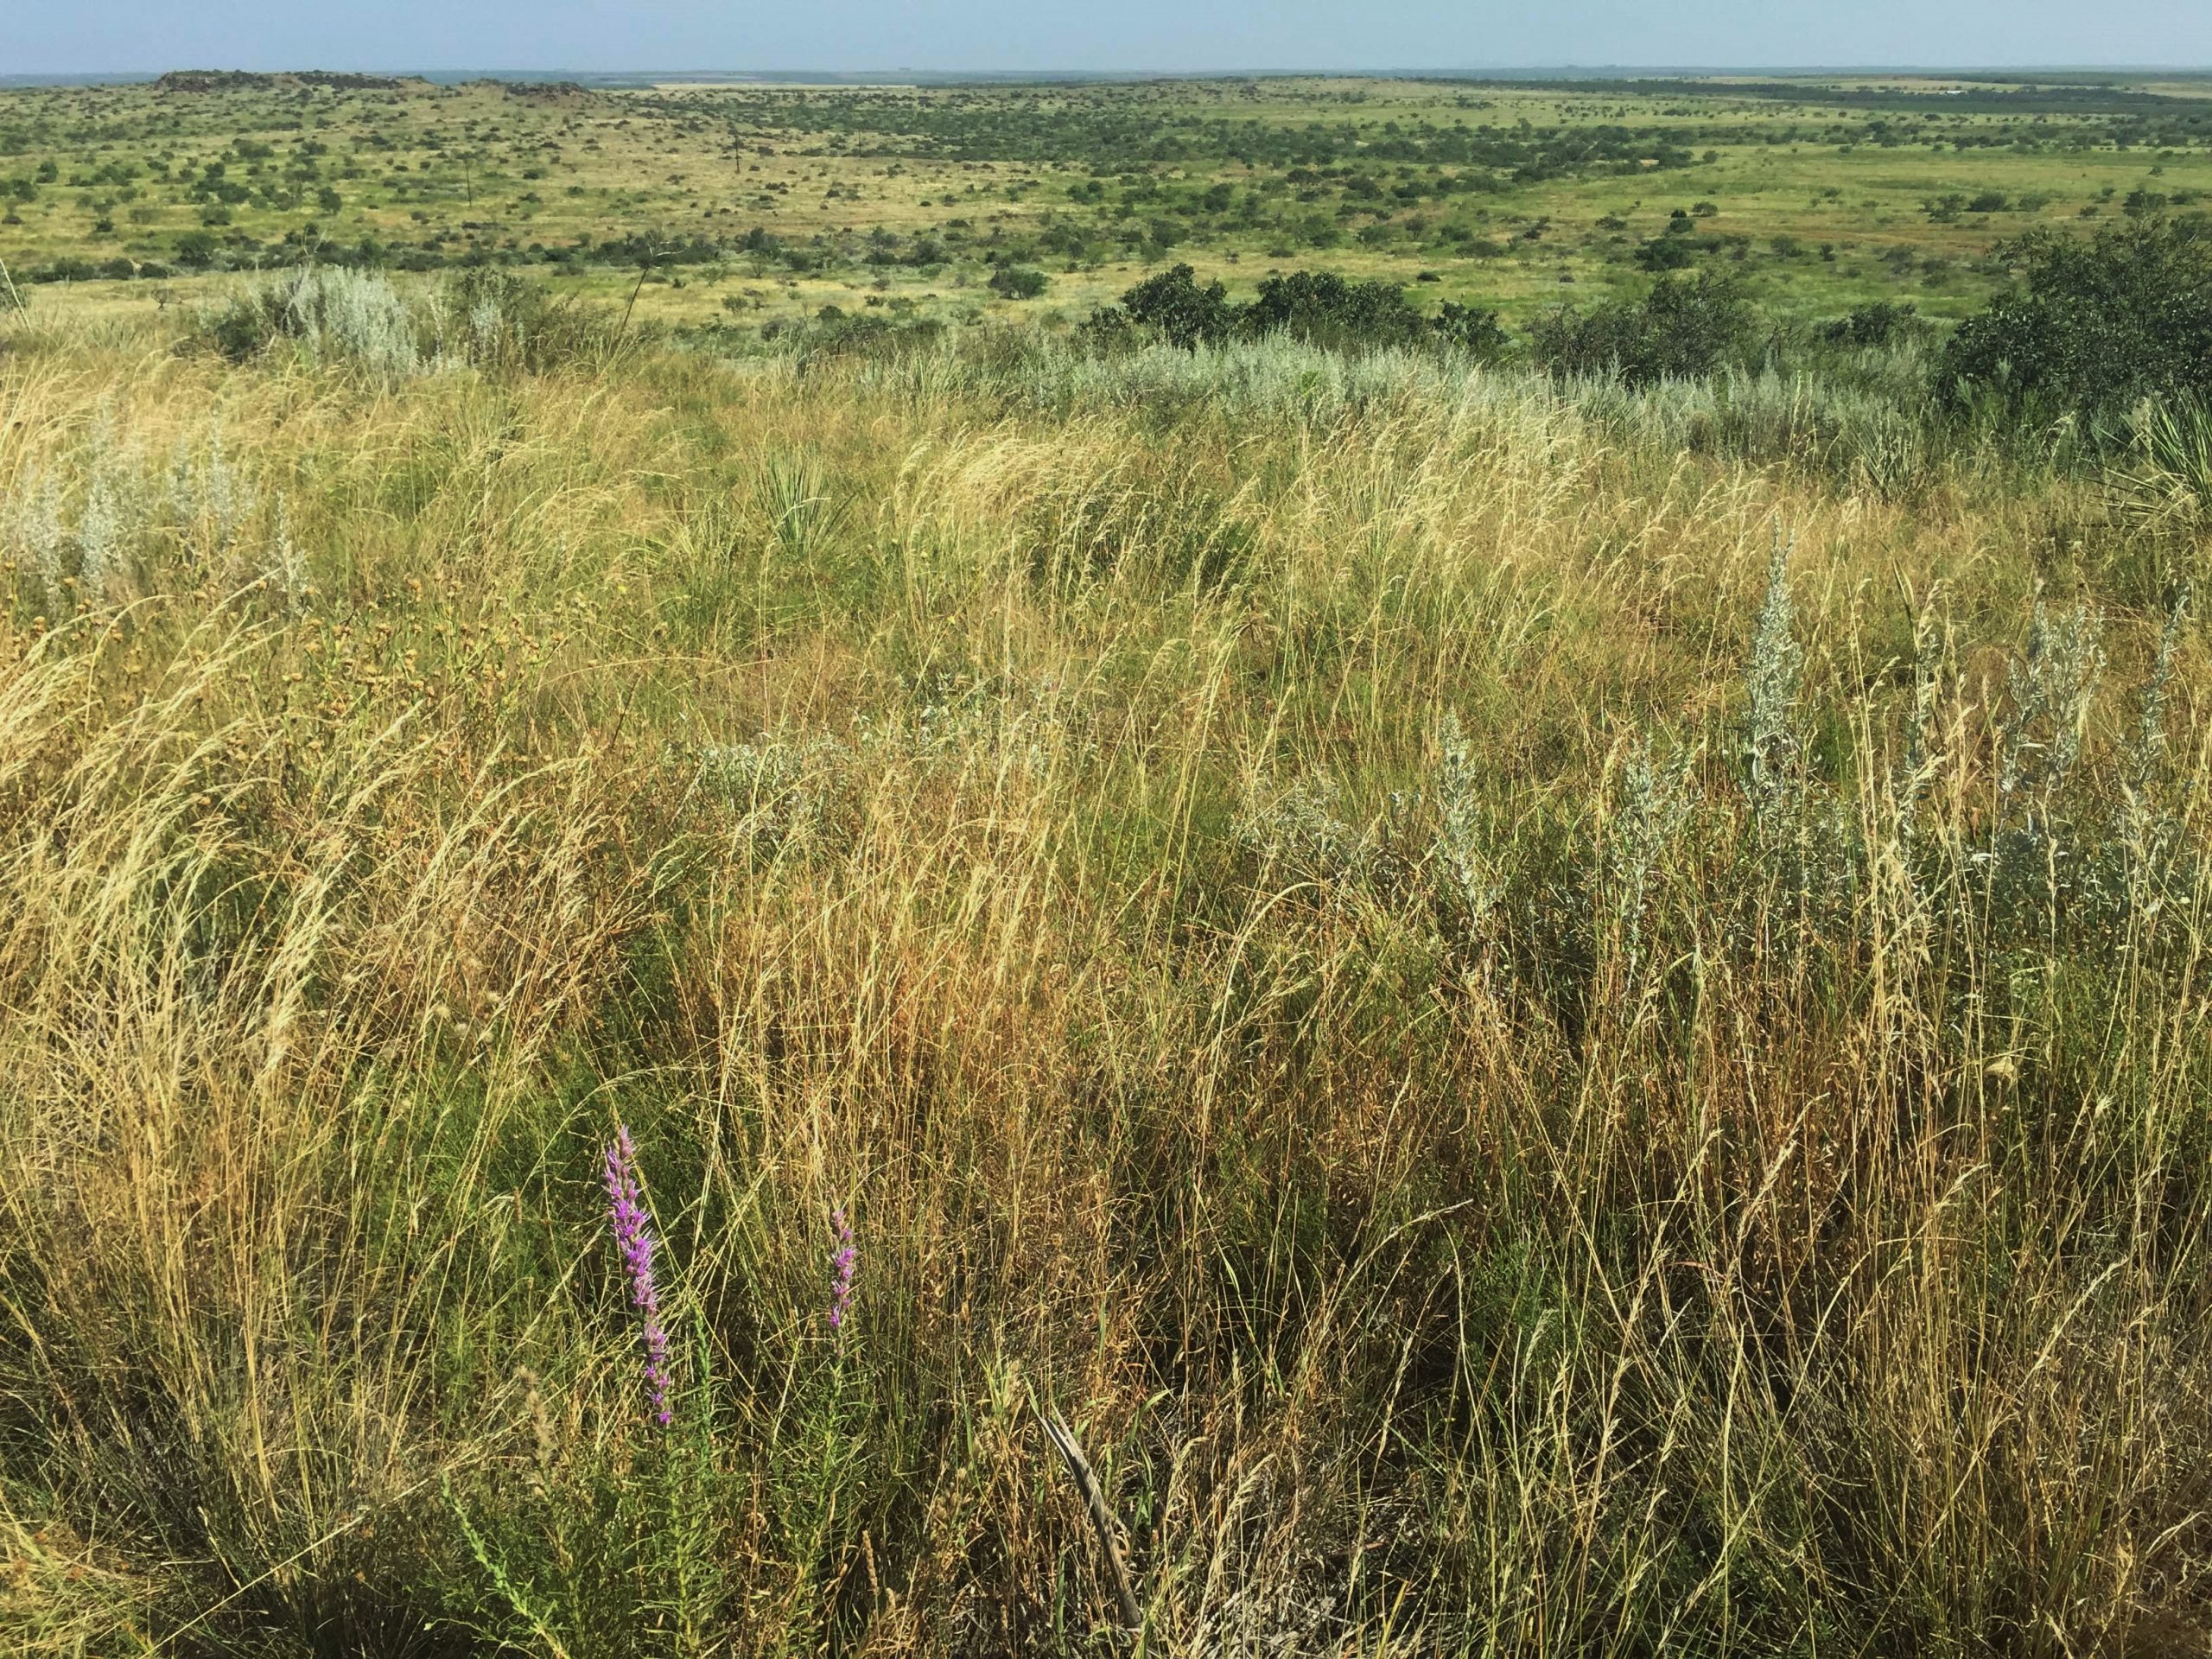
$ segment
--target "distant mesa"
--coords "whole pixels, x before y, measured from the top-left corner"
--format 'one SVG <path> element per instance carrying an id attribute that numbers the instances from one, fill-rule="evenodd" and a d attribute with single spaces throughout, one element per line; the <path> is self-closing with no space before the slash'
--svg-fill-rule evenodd
<path id="1" fill-rule="evenodd" d="M 591 96 L 585 87 L 573 80 L 537 82 L 498 80 L 490 82 L 481 81 L 467 83 L 472 86 L 495 86 L 509 98 L 540 104 L 567 104 L 588 100 Z"/>
<path id="2" fill-rule="evenodd" d="M 165 93 L 204 93 L 230 92 L 321 90 L 340 91 L 432 91 L 430 83 L 422 78 L 321 71 L 270 73 L 214 70 L 185 70 L 165 73 L 154 82 L 156 91 Z"/>

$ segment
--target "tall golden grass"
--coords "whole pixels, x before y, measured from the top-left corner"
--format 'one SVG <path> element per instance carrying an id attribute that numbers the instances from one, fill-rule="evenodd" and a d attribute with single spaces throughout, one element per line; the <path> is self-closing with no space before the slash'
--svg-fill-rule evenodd
<path id="1" fill-rule="evenodd" d="M 2202 545 L 2115 521 L 2100 481 L 1962 447 L 1895 478 L 1679 442 L 1680 423 L 1513 377 L 1430 375 L 1316 393 L 1319 359 L 1243 366 L 1284 397 L 1118 397 L 1070 366 L 1064 396 L 944 351 L 920 365 L 734 365 L 642 348 L 543 373 L 452 366 L 394 382 L 275 353 L 243 365 L 118 326 L 23 334 L 0 359 L 0 530 L 15 588 L 0 656 L 0 1636 L 35 1654 L 2171 1654 L 2206 1651 L 2212 1533 L 2205 652 L 2171 602 Z M 674 1351 L 673 1427 L 653 1427 L 597 1169 L 618 1122 L 639 1145 Z M 1070 1423 L 1119 1522 L 1145 1625 L 1122 1635 L 1113 1581 L 1040 1421 Z M 854 1318 L 828 1325 L 836 1206 L 858 1239 Z"/>

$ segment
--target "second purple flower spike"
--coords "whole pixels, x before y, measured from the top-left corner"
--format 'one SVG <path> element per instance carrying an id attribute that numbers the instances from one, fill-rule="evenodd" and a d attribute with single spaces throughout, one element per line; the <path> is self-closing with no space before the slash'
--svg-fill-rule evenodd
<path id="1" fill-rule="evenodd" d="M 640 1311 L 646 1355 L 645 1376 L 653 1421 L 665 1427 L 673 1419 L 666 1402 L 669 1370 L 667 1335 L 660 1319 L 654 1268 L 655 1244 L 637 1174 L 635 1148 L 626 1127 L 618 1125 L 617 1136 L 605 1154 L 604 1179 L 610 1203 L 610 1227 L 630 1284 L 632 1304 Z"/>
<path id="2" fill-rule="evenodd" d="M 830 1306 L 827 1320 L 833 1330 L 842 1332 L 849 1315 L 856 1269 L 857 1254 L 851 1227 L 842 1207 L 836 1207 L 831 1211 L 831 1230 L 837 1245 L 832 1262 L 833 1270 Z"/>

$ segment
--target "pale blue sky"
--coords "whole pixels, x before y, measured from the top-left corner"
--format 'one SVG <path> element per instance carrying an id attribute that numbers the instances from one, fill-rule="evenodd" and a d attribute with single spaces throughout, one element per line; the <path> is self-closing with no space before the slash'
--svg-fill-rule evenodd
<path id="1" fill-rule="evenodd" d="M 2212 66 L 2212 0 L 805 0 L 801 3 L 734 0 L 0 0 L 0 75 L 172 68 L 498 69 L 1157 70 L 1357 68 L 1493 68 L 1541 66 Z"/>

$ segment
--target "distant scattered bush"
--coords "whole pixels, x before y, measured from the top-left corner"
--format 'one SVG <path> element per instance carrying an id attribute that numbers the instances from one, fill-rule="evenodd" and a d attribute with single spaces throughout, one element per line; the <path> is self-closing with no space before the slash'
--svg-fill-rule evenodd
<path id="1" fill-rule="evenodd" d="M 38 283 L 81 282 L 97 279 L 101 275 L 99 267 L 92 262 L 79 257 L 66 256 L 32 269 L 29 274 L 29 280 Z"/>
<path id="2" fill-rule="evenodd" d="M 934 319 L 849 313 L 834 305 L 826 305 L 812 319 L 802 321 L 774 318 L 760 325 L 760 339 L 804 362 L 818 359 L 855 358 L 893 358 L 933 345 L 944 335 L 944 324 Z"/>
<path id="3" fill-rule="evenodd" d="M 1561 306 L 1540 320 L 1531 333 L 1532 353 L 1556 373 L 1614 374 L 1631 385 L 1708 374 L 1740 354 L 1751 334 L 1752 314 L 1737 283 L 1730 277 L 1708 272 L 1692 277 L 1662 278 L 1639 300 L 1611 302 L 1584 309 Z"/>
<path id="4" fill-rule="evenodd" d="M 988 280 L 988 286 L 994 292 L 1009 300 L 1026 300 L 1038 297 L 1046 291 L 1049 283 L 1044 272 L 1030 266 L 1007 265 L 998 268 Z"/>
<path id="5" fill-rule="evenodd" d="M 1671 224 L 1668 233 L 1639 244 L 1634 254 L 1638 267 L 1649 271 L 1660 272 L 1684 270 L 1694 264 L 1700 249 L 1699 244 L 1679 233 Z M 1679 222 L 1686 231 L 1690 221 L 1684 219 Z"/>
<path id="6" fill-rule="evenodd" d="M 1301 270 L 1264 279 L 1252 304 L 1236 306 L 1218 281 L 1201 286 L 1190 265 L 1178 265 L 1128 289 L 1118 306 L 1100 308 L 1084 326 L 1093 340 L 1109 340 L 1145 329 L 1185 350 L 1204 343 L 1281 335 L 1315 346 L 1360 348 L 1442 344 L 1485 354 L 1503 348 L 1507 338 L 1493 312 L 1448 302 L 1433 319 L 1412 306 L 1399 286 L 1385 282 L 1351 283 L 1333 273 Z"/>
<path id="7" fill-rule="evenodd" d="M 2147 396 L 2212 395 L 2212 229 L 2201 221 L 2147 221 L 2102 232 L 2087 243 L 2046 232 L 2031 232 L 2004 251 L 2020 268 L 2019 283 L 1961 326 L 1944 348 L 1940 365 L 1945 391 L 1955 402 L 1974 395 L 1993 395 L 2009 403 L 2095 413 L 2119 410 Z"/>

